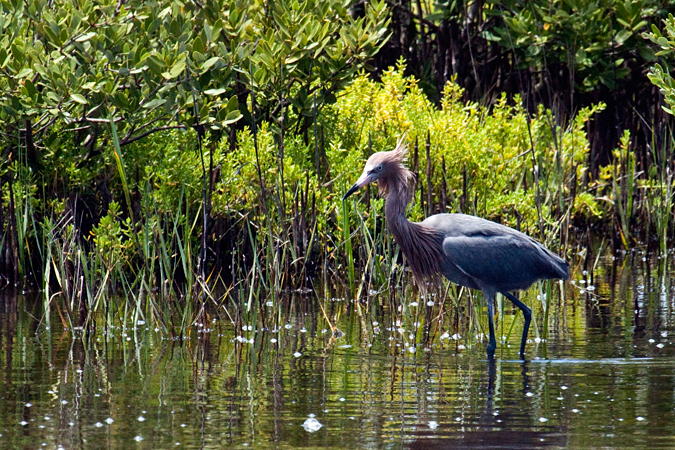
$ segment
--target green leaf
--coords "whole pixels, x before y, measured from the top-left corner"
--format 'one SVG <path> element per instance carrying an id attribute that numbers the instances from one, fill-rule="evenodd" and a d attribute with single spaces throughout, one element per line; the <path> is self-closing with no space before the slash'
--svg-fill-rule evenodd
<path id="1" fill-rule="evenodd" d="M 186 66 L 186 62 L 185 58 L 180 59 L 182 60 L 177 61 L 168 73 L 169 77 L 169 79 L 173 79 L 179 77 L 184 71 Z M 166 78 L 165 74 L 162 75 Z"/>
<path id="2" fill-rule="evenodd" d="M 196 51 L 193 51 L 192 54 L 192 58 L 195 63 L 201 64 L 205 60 L 205 56 L 201 53 Z"/>
<path id="3" fill-rule="evenodd" d="M 239 111 L 238 108 L 238 99 L 236 95 L 233 95 L 228 101 L 227 106 L 226 104 L 226 109 L 229 113 L 233 111 Z"/>
<path id="4" fill-rule="evenodd" d="M 286 65 L 290 65 L 298 61 L 302 58 L 302 54 L 296 54 L 286 58 L 285 63 Z"/>
<path id="5" fill-rule="evenodd" d="M 197 36 L 194 40 L 192 46 L 192 48 L 193 52 L 197 52 L 201 54 L 205 53 L 204 52 L 204 45 L 200 36 Z"/>
<path id="6" fill-rule="evenodd" d="M 29 78 L 24 81 L 24 88 L 25 86 L 27 92 L 30 97 L 34 97 L 37 93 L 37 91 L 34 85 Z"/>
<path id="7" fill-rule="evenodd" d="M 46 95 L 47 97 L 56 103 L 60 103 L 61 102 L 61 98 L 55 93 L 51 91 L 48 91 Z"/>
<path id="8" fill-rule="evenodd" d="M 206 37 L 208 41 L 212 41 L 212 29 L 208 22 L 204 24 L 204 32 Z"/>
<path id="9" fill-rule="evenodd" d="M 97 35 L 96 34 L 95 32 L 90 32 L 83 35 L 82 35 L 75 39 L 76 42 L 84 42 L 89 40 L 93 37 Z"/>
<path id="10" fill-rule="evenodd" d="M 220 57 L 212 57 L 206 61 L 201 65 L 201 69 L 205 71 L 209 69 L 215 65 L 220 59 Z"/>
<path id="11" fill-rule="evenodd" d="M 159 75 L 163 72 L 165 65 L 164 61 L 157 56 L 158 55 L 148 55 L 145 60 L 146 64 L 147 64 L 151 71 L 157 75 Z"/>
<path id="12" fill-rule="evenodd" d="M 239 120 L 243 117 L 243 116 L 239 110 L 237 109 L 238 110 L 229 112 L 224 123 L 226 125 L 237 122 Z"/>
<path id="13" fill-rule="evenodd" d="M 163 105 L 165 103 L 165 99 L 157 98 L 143 105 L 143 108 L 148 109 L 152 109 L 159 106 Z"/>
<path id="14" fill-rule="evenodd" d="M 643 20 L 636 25 L 632 28 L 633 32 L 637 32 L 638 31 L 647 25 L 647 21 Z"/>
<path id="15" fill-rule="evenodd" d="M 209 109 L 208 105 L 202 105 L 201 109 L 200 107 L 199 115 L 200 121 L 204 121 L 208 119 L 209 113 Z"/>
<path id="16" fill-rule="evenodd" d="M 86 105 L 88 104 L 87 100 L 82 95 L 74 93 L 73 93 L 69 96 L 76 102 L 81 104 Z"/>
<path id="17" fill-rule="evenodd" d="M 631 28 L 632 28 L 630 23 L 625 20 L 621 19 L 622 18 L 617 18 L 617 22 L 618 22 L 625 27 L 630 29 Z"/>
<path id="18" fill-rule="evenodd" d="M 624 42 L 632 36 L 631 32 L 626 30 L 622 30 L 617 33 L 615 38 L 616 42 L 620 45 L 624 44 Z"/>
<path id="19" fill-rule="evenodd" d="M 19 63 L 23 63 L 24 53 L 22 49 L 18 46 L 16 44 L 12 44 L 11 47 L 11 51 L 13 56 Z"/>
<path id="20" fill-rule="evenodd" d="M 222 94 L 226 92 L 226 89 L 220 88 L 216 89 L 212 89 L 206 90 L 205 89 L 204 94 L 211 96 L 214 96 Z"/>
<path id="21" fill-rule="evenodd" d="M 21 79 L 22 78 L 28 78 L 32 76 L 33 72 L 30 68 L 25 68 L 20 71 L 20 72 L 16 74 L 15 78 Z"/>

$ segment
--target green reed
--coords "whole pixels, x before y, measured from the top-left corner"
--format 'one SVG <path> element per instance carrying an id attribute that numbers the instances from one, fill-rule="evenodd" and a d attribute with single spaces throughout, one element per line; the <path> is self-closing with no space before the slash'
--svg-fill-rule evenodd
<path id="1" fill-rule="evenodd" d="M 669 229 L 672 221 L 672 214 L 674 202 L 675 168 L 673 164 L 673 155 L 675 143 L 670 127 L 666 127 L 666 135 L 659 144 L 653 137 L 651 146 L 654 164 L 649 170 L 648 177 L 654 182 L 646 183 L 648 203 L 653 205 L 653 220 L 659 240 L 660 252 L 665 255 L 667 253 Z"/>
<path id="2" fill-rule="evenodd" d="M 350 231 L 347 202 L 343 200 L 342 203 L 342 224 L 344 240 L 346 264 L 350 290 L 355 296 L 355 268 L 352 244 L 352 235 Z"/>

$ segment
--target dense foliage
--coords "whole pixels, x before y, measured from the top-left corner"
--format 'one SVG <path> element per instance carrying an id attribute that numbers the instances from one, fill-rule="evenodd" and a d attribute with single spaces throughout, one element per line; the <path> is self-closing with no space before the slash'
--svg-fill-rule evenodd
<path id="1" fill-rule="evenodd" d="M 342 2 L 336 0 L 295 2 L 229 1 L 208 2 L 204 4 L 161 1 L 151 3 L 136 1 L 122 3 L 105 1 L 57 2 L 37 0 L 33 2 L 10 1 L 2 3 L 0 66 L 4 75 L 0 80 L 0 117 L 5 145 L 21 142 L 27 149 L 29 158 L 40 164 L 43 152 L 57 152 L 63 140 L 62 130 L 76 133 L 76 144 L 90 153 L 75 155 L 86 160 L 102 145 L 100 137 L 108 132 L 111 119 L 117 125 L 121 146 L 161 129 L 205 126 L 217 130 L 237 121 L 244 113 L 251 121 L 252 114 L 281 121 L 282 109 L 291 107 L 298 117 L 311 113 L 315 96 L 319 104 L 332 97 L 378 49 L 387 25 L 384 3 L 371 2 L 363 19 L 355 20 Z M 255 92 L 255 106 L 245 102 L 249 92 Z"/>

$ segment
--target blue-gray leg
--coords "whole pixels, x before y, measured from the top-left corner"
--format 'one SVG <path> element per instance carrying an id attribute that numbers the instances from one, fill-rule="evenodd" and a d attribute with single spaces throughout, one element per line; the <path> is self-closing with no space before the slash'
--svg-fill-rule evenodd
<path id="1" fill-rule="evenodd" d="M 531 309 L 511 294 L 507 292 L 502 292 L 503 295 L 507 297 L 510 301 L 522 311 L 524 318 L 524 324 L 522 337 L 520 351 L 520 357 L 524 360 L 525 347 L 530 324 L 531 320 Z"/>
<path id="2" fill-rule="evenodd" d="M 488 314 L 489 328 L 489 342 L 487 348 L 487 355 L 490 359 L 494 357 L 496 346 L 496 341 L 494 329 L 493 317 L 493 313 L 494 295 L 489 295 L 485 294 L 485 298 L 487 303 Z"/>

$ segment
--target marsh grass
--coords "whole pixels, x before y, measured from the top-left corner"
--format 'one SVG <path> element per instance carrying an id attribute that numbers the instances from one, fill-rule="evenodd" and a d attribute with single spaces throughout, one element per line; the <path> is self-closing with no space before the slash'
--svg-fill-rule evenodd
<path id="1" fill-rule="evenodd" d="M 364 347 L 386 344 L 389 353 L 415 357 L 425 353 L 446 352 L 481 356 L 487 341 L 486 309 L 482 294 L 447 283 L 421 297 L 399 264 L 394 270 L 394 279 L 388 287 L 365 293 L 358 299 L 353 299 L 342 277 L 330 277 L 328 284 L 315 284 L 311 290 L 286 289 L 275 294 L 259 280 L 252 276 L 238 286 L 210 293 L 203 305 L 187 301 L 182 305 L 165 305 L 160 292 L 151 292 L 142 287 L 102 301 L 98 307 L 92 307 L 89 319 L 97 327 L 89 327 L 93 337 L 102 330 L 118 330 L 132 337 L 140 323 L 170 339 L 201 339 L 197 347 L 222 334 L 235 343 L 237 361 L 255 361 L 263 347 L 277 346 L 281 357 L 290 359 L 295 352 L 304 353 L 310 345 L 304 338 L 318 340 L 325 352 L 345 344 Z M 549 356 L 548 343 L 553 336 L 564 345 L 568 327 L 579 327 L 567 321 L 586 315 L 606 314 L 607 287 L 600 283 L 612 281 L 612 289 L 620 303 L 612 309 L 612 321 L 625 327 L 632 336 L 636 319 L 649 328 L 660 308 L 658 292 L 669 288 L 673 278 L 669 273 L 669 258 L 649 257 L 643 253 L 631 252 L 615 259 L 616 265 L 608 264 L 607 246 L 602 246 L 587 256 L 587 271 L 575 270 L 575 283 L 543 282 L 520 294 L 520 298 L 532 308 L 533 318 L 527 354 L 545 358 Z M 497 358 L 516 358 L 523 324 L 522 313 L 498 295 L 495 320 L 498 342 Z M 47 328 L 56 320 L 64 328 L 72 330 L 86 329 L 67 317 L 77 316 L 81 285 L 71 287 L 70 298 L 60 294 L 65 302 L 45 301 L 35 314 Z M 180 327 L 171 327 L 167 314 L 155 309 L 169 306 L 185 321 Z M 625 290 L 644 279 L 645 298 L 638 302 Z"/>

